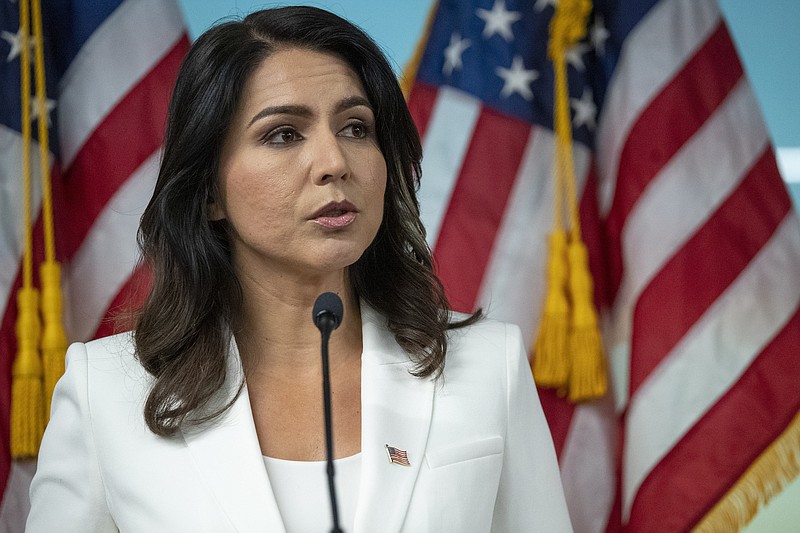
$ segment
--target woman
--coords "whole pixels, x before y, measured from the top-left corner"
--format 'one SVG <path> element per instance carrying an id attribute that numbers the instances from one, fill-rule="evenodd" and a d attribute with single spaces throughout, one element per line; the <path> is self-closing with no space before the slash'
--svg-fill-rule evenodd
<path id="1" fill-rule="evenodd" d="M 330 340 L 332 397 L 339 508 L 345 532 L 568 531 L 570 527 L 550 435 L 537 399 L 518 328 L 473 316 L 452 320 L 426 244 L 415 194 L 421 156 L 420 141 L 390 67 L 372 40 L 348 22 L 319 9 L 297 7 L 263 11 L 210 29 L 193 46 L 180 71 L 170 107 L 164 155 L 155 191 L 141 222 L 139 244 L 154 273 L 153 287 L 134 332 L 70 347 L 67 370 L 57 388 L 35 478 L 28 531 L 327 531 L 332 521 L 326 489 L 319 336 L 309 314 L 316 296 L 325 291 L 336 292 L 344 302 L 344 320 Z"/>

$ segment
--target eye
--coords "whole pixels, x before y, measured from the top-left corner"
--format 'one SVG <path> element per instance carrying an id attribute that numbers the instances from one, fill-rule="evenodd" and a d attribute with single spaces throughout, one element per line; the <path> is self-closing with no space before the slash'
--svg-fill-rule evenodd
<path id="1" fill-rule="evenodd" d="M 294 129 L 290 127 L 283 127 L 273 130 L 266 134 L 262 140 L 266 144 L 274 144 L 279 145 L 292 143 L 302 139 L 301 135 Z"/>
<path id="2" fill-rule="evenodd" d="M 368 137 L 371 132 L 371 128 L 367 124 L 360 122 L 355 122 L 348 125 L 342 130 L 342 134 L 345 136 L 354 138 L 359 139 L 363 138 Z"/>

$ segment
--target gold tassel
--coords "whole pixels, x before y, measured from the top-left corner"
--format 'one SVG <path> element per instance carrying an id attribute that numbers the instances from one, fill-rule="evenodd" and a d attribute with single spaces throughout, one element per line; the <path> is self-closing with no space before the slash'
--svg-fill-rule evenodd
<path id="1" fill-rule="evenodd" d="M 67 339 L 62 323 L 62 299 L 60 279 L 60 265 L 56 262 L 46 262 L 40 264 L 40 279 L 42 290 L 41 309 L 44 325 L 41 340 L 42 359 L 44 368 L 44 384 L 45 420 L 49 420 L 49 414 L 53 391 L 57 382 L 64 373 L 65 365 L 65 355 L 67 347 Z"/>
<path id="2" fill-rule="evenodd" d="M 539 337 L 543 336 L 546 328 L 552 328 L 553 319 L 548 319 L 548 307 L 554 293 L 553 282 L 561 284 L 558 301 L 563 303 L 563 325 L 559 325 L 559 332 L 563 332 L 564 340 L 559 342 L 562 362 L 557 367 L 558 372 L 567 372 L 566 376 L 559 375 L 553 383 L 547 383 L 547 371 L 544 377 L 536 375 L 540 384 L 567 388 L 570 401 L 574 402 L 597 398 L 606 393 L 606 378 L 597 315 L 593 300 L 593 285 L 588 264 L 588 253 L 582 241 L 573 160 L 572 136 L 569 107 L 566 51 L 585 37 L 588 16 L 592 6 L 590 0 L 560 0 L 550 23 L 550 37 L 548 45 L 548 54 L 553 64 L 554 74 L 555 185 L 554 203 L 555 213 L 554 234 L 559 234 L 562 259 L 561 271 L 556 278 L 552 264 L 552 254 L 548 281 L 550 285 Z M 565 207 L 569 221 L 569 243 L 562 227 Z M 550 355 L 542 364 L 546 367 L 552 365 Z M 540 354 L 539 340 L 537 340 L 537 359 Z M 535 372 L 538 361 L 534 360 Z"/>
<path id="3" fill-rule="evenodd" d="M 738 531 L 750 522 L 759 510 L 760 506 L 764 505 L 800 474 L 800 413 L 791 422 L 783 433 L 756 459 L 742 476 L 692 531 L 703 533 Z"/>
<path id="4" fill-rule="evenodd" d="M 535 346 L 533 365 L 533 372 L 536 383 L 541 386 L 555 388 L 564 387 L 568 381 L 569 371 L 567 356 L 567 346 L 569 323 L 569 303 L 566 296 L 567 284 L 567 238 L 564 230 L 556 230 L 549 236 L 548 283 L 548 290 L 540 327 Z"/>
<path id="5" fill-rule="evenodd" d="M 22 177 L 24 184 L 24 245 L 22 286 L 17 293 L 17 320 L 16 324 L 17 352 L 12 368 L 12 402 L 10 426 L 11 455 L 15 458 L 31 458 L 37 455 L 44 428 L 44 412 L 42 390 L 42 366 L 38 351 L 41 326 L 39 317 L 38 292 L 33 286 L 31 210 L 30 155 L 31 136 L 30 93 L 30 57 L 29 32 L 30 20 L 27 0 L 20 3 L 21 56 L 20 60 L 21 104 L 21 125 L 23 141 L 22 166 Z"/>
<path id="6" fill-rule="evenodd" d="M 42 366 L 38 351 L 38 340 L 41 326 L 38 311 L 38 290 L 28 287 L 19 289 L 17 296 L 18 315 L 16 329 L 18 348 L 12 371 L 13 376 L 11 422 L 11 453 L 14 458 L 31 458 L 37 455 L 45 424 L 42 388 Z"/>
<path id="7" fill-rule="evenodd" d="M 569 400 L 576 402 L 600 398 L 606 393 L 606 370 L 604 365 L 602 341 L 599 333 L 597 313 L 593 301 L 593 284 L 589 268 L 587 248 L 581 241 L 574 241 L 569 244 L 568 254 L 570 295 L 572 299 L 572 319 L 569 343 L 569 350 L 572 357 L 569 381 Z"/>

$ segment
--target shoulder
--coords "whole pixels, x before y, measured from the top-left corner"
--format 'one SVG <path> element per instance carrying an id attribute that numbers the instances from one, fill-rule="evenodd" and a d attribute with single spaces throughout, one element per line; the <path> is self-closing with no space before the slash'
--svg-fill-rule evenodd
<path id="1" fill-rule="evenodd" d="M 459 328 L 448 330 L 448 357 L 474 357 L 504 360 L 516 356 L 523 348 L 523 342 L 520 329 L 517 325 L 484 317 L 473 324 Z M 461 321 L 469 316 L 459 313 L 453 313 L 451 322 Z"/>
<path id="2" fill-rule="evenodd" d="M 493 390 L 497 393 L 507 390 L 509 380 L 515 380 L 527 364 L 526 352 L 520 329 L 517 325 L 487 318 L 483 318 L 472 325 L 450 330 L 448 334 L 448 345 L 443 376 L 445 383 L 464 380 L 471 383 L 481 383 L 481 390 Z M 454 315 L 454 320 L 464 319 L 466 315 Z"/>
<path id="3" fill-rule="evenodd" d="M 66 375 L 84 381 L 90 402 L 124 398 L 139 401 L 152 382 L 151 377 L 140 364 L 136 356 L 133 332 L 126 332 L 90 341 L 85 343 L 77 342 L 69 346 L 66 356 Z"/>
<path id="4" fill-rule="evenodd" d="M 111 358 L 135 358 L 135 349 L 134 334 L 131 330 L 114 335 L 101 338 L 84 343 L 75 343 L 74 345 L 81 345 L 84 347 L 88 357 L 101 360 Z"/>

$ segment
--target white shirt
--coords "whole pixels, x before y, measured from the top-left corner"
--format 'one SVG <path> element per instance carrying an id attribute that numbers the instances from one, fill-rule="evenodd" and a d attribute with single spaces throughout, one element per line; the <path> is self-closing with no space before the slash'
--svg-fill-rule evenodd
<path id="1" fill-rule="evenodd" d="M 326 461 L 295 461 L 265 457 L 264 461 L 280 514 L 283 520 L 287 533 L 317 533 L 330 531 L 332 527 L 332 516 L 326 469 Z M 359 494 L 361 467 L 361 453 L 352 456 L 334 460 L 335 482 L 340 526 L 344 532 L 353 532 L 356 506 Z"/>

